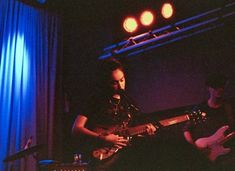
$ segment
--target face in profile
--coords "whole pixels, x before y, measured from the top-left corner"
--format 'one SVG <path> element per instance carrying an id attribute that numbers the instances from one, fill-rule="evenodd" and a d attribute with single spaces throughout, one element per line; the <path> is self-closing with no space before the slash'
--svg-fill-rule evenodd
<path id="1" fill-rule="evenodd" d="M 125 76 L 124 72 L 120 69 L 117 69 L 113 71 L 112 70 L 111 77 L 109 84 L 112 90 L 115 92 L 122 89 L 123 90 L 125 90 Z"/>

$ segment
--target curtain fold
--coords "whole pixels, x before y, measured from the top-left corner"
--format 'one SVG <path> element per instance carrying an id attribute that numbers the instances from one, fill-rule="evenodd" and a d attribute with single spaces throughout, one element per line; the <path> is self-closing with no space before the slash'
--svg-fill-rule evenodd
<path id="1" fill-rule="evenodd" d="M 36 161 L 32 155 L 15 161 L 6 163 L 2 162 L 5 158 L 22 150 L 26 143 L 28 138 L 32 136 L 33 138 L 31 146 L 41 144 L 45 145 L 43 150 L 38 153 L 45 158 L 52 158 L 53 145 L 54 139 L 55 110 L 59 100 L 55 99 L 57 87 L 57 82 L 61 77 L 57 75 L 58 69 L 58 63 L 60 56 L 58 53 L 58 47 L 60 42 L 59 31 L 60 24 L 58 16 L 56 14 L 24 4 L 16 0 L 5 0 L 0 2 L 0 91 L 0 170 L 4 171 L 12 169 L 23 171 L 31 171 L 36 170 Z"/>

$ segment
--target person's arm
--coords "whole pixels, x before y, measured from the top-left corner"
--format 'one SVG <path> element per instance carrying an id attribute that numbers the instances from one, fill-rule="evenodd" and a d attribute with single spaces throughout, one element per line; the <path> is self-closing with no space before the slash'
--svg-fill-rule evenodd
<path id="1" fill-rule="evenodd" d="M 109 143 L 113 143 L 113 144 L 121 147 L 122 146 L 126 146 L 128 141 L 129 140 L 124 139 L 124 137 L 120 136 L 114 134 L 102 135 L 91 130 L 85 127 L 88 120 L 88 118 L 86 116 L 82 115 L 78 115 L 73 126 L 72 130 L 72 134 L 76 136 L 83 135 L 84 135 L 95 138 L 95 139 L 99 138 L 98 139 L 105 141 Z"/>
<path id="2" fill-rule="evenodd" d="M 146 124 L 146 132 L 142 133 L 148 135 L 152 136 L 150 135 L 154 135 L 156 134 L 159 127 L 159 126 L 155 124 L 155 125 L 152 124 L 150 118 L 146 117 L 144 113 L 138 112 L 140 113 L 135 113 L 135 114 L 132 119 L 132 123 L 131 124 L 135 126 L 136 125 L 141 125 L 147 123 L 149 124 Z M 144 136 L 143 134 L 142 136 Z"/>
<path id="3" fill-rule="evenodd" d="M 188 131 L 184 131 L 184 137 L 187 142 L 193 145 L 195 145 L 195 144 L 192 137 L 191 133 Z"/>
<path id="4" fill-rule="evenodd" d="M 80 134 L 89 136 L 90 137 L 98 138 L 99 136 L 99 134 L 86 128 L 85 126 L 87 122 L 88 118 L 86 116 L 82 115 L 78 115 L 75 121 L 72 129 L 72 133 L 73 135 L 77 135 L 79 136 Z"/>
<path id="5" fill-rule="evenodd" d="M 191 133 L 191 132 L 194 127 L 195 126 L 193 126 L 191 121 L 190 121 L 186 122 L 186 123 L 183 128 L 183 134 L 185 139 L 189 144 L 194 145 L 195 145 L 192 134 Z"/>

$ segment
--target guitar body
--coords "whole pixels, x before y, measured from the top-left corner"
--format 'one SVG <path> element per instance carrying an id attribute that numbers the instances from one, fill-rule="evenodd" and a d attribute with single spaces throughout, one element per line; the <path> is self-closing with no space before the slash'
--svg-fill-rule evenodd
<path id="1" fill-rule="evenodd" d="M 104 147 L 102 148 L 96 149 L 92 152 L 92 156 L 97 159 L 99 160 L 103 160 L 108 158 L 115 154 L 117 152 L 118 152 L 119 149 L 117 147 L 111 146 L 110 147 L 106 146 L 108 147 Z"/>
<path id="2" fill-rule="evenodd" d="M 121 125 L 122 126 L 114 126 L 107 129 L 100 128 L 96 128 L 94 131 L 102 135 L 114 134 L 125 137 L 129 142 L 133 138 L 131 137 L 139 134 L 144 133 L 145 133 L 147 129 L 147 124 L 143 124 L 135 127 L 129 127 Z M 107 144 L 105 144 L 101 147 L 95 148 L 92 152 L 92 156 L 97 159 L 100 160 L 104 160 L 112 156 L 119 151 L 120 148 L 117 147 L 113 145 Z"/>
<path id="3" fill-rule="evenodd" d="M 94 149 L 93 148 L 92 154 L 93 158 L 95 158 L 99 160 L 104 160 L 110 157 L 116 153 L 119 149 L 113 145 L 107 144 L 103 144 L 103 146 L 102 147 L 98 147 Z M 115 134 L 121 136 L 122 129 L 123 130 L 125 129 L 118 125 L 117 126 L 113 126 L 108 128 L 101 128 L 99 127 L 93 130 L 95 132 L 101 135 Z"/>
<path id="4" fill-rule="evenodd" d="M 211 161 L 215 161 L 219 156 L 228 154 L 231 150 L 230 148 L 225 148 L 221 145 L 219 144 L 215 144 L 211 146 L 211 150 L 208 156 L 209 160 Z"/>
<path id="5" fill-rule="evenodd" d="M 225 125 L 227 126 L 223 126 L 217 130 L 214 134 L 208 137 L 200 138 L 199 139 L 195 141 L 196 146 L 201 150 L 206 149 L 208 153 L 207 154 L 208 159 L 211 161 L 215 161 L 219 156 L 228 154 L 231 150 L 230 148 L 225 148 L 223 145 L 223 144 L 234 136 L 235 136 L 235 132 L 233 132 L 227 135 L 225 135 L 225 131 L 228 130 L 229 126 Z"/>

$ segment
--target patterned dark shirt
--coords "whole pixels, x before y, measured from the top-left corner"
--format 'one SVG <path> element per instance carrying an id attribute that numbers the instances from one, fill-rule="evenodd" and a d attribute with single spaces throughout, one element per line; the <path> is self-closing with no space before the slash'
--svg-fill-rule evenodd
<path id="1" fill-rule="evenodd" d="M 90 102 L 86 105 L 81 114 L 87 117 L 88 118 L 87 127 L 91 129 L 95 129 L 93 128 L 98 127 L 108 128 L 115 125 L 120 125 L 124 122 L 131 121 L 133 116 L 133 114 L 129 108 L 129 104 L 124 100 L 120 100 L 112 98 L 113 97 L 108 98 L 100 97 L 93 97 Z"/>

